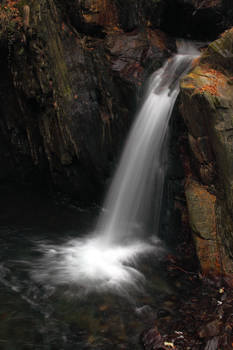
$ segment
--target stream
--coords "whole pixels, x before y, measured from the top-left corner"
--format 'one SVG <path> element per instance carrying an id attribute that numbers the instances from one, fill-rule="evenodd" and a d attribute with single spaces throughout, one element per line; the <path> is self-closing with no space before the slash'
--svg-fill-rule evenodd
<path id="1" fill-rule="evenodd" d="M 31 191 L 7 190 L 1 196 L 0 236 L 1 250 L 0 273 L 0 299 L 1 307 L 0 348 L 4 350 L 12 350 L 41 349 L 45 350 L 124 349 L 141 349 L 140 336 L 145 329 L 152 327 L 155 319 L 163 316 L 170 315 L 175 302 L 180 297 L 174 281 L 170 281 L 164 268 L 163 260 L 168 253 L 167 249 L 158 237 L 159 220 L 166 168 L 167 136 L 168 123 L 179 91 L 179 79 L 189 68 L 193 58 L 199 54 L 197 49 L 187 42 L 181 42 L 177 55 L 168 60 L 163 67 L 152 75 L 144 102 L 131 129 L 117 170 L 102 208 L 83 209 L 67 203 L 55 203 L 45 194 Z"/>
<path id="2" fill-rule="evenodd" d="M 92 223 L 98 212 L 98 208 L 83 209 L 65 204 L 57 204 L 45 195 L 24 190 L 16 192 L 6 191 L 1 197 L 1 217 L 0 236 L 1 250 L 0 273 L 0 308 L 1 312 L 0 343 L 0 348 L 6 350 L 47 349 L 45 350 L 92 349 L 141 349 L 140 340 L 140 335 L 144 329 L 152 325 L 157 314 L 160 309 L 161 299 L 178 297 L 174 286 L 166 278 L 158 256 L 145 256 L 140 258 L 140 271 L 145 275 L 145 281 L 140 290 L 132 291 L 133 295 L 129 296 L 109 292 L 91 293 L 86 296 L 79 297 L 75 286 L 68 284 L 56 286 L 35 282 L 31 275 L 31 268 L 40 255 L 37 249 L 38 244 L 42 242 L 62 244 L 68 240 L 90 231 Z"/>

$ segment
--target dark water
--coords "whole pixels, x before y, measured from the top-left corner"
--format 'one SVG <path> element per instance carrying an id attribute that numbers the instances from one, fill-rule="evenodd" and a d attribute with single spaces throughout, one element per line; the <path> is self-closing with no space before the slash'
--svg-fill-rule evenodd
<path id="1" fill-rule="evenodd" d="M 46 350 L 73 349 L 141 349 L 140 336 L 143 330 L 153 325 L 163 298 L 176 293 L 165 277 L 161 265 L 155 256 L 141 258 L 139 269 L 146 275 L 144 291 L 135 293 L 129 298 L 109 293 L 93 293 L 83 299 L 77 298 L 75 288 L 72 284 L 54 287 L 37 283 L 33 280 L 30 273 L 31 267 L 40 256 L 39 252 L 35 249 L 38 243 L 42 241 L 60 244 L 71 238 L 88 233 L 94 224 L 98 212 L 98 208 L 83 209 L 64 203 L 57 204 L 46 196 L 35 192 L 14 190 L 2 192 L 0 203 L 1 207 L 0 220 L 0 240 L 1 246 L 0 273 L 0 349 L 7 350 L 42 349 Z"/>

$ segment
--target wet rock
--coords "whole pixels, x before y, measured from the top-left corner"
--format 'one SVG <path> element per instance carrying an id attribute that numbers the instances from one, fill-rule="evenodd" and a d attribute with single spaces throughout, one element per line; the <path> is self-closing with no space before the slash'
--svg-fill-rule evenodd
<path id="1" fill-rule="evenodd" d="M 215 172 L 213 158 L 210 147 L 208 138 L 206 137 L 201 137 L 195 138 L 190 134 L 188 135 L 189 143 L 190 147 L 192 151 L 196 161 L 196 168 L 199 173 L 199 175 L 204 184 L 212 184 L 214 180 L 215 176 Z"/>
<path id="2" fill-rule="evenodd" d="M 201 185 L 194 181 L 187 182 L 186 191 L 186 195 L 188 206 L 190 223 L 193 230 L 198 236 L 204 240 L 214 240 L 213 233 L 216 232 L 215 209 L 216 197 L 210 193 L 208 191 L 205 187 Z"/>
<path id="3" fill-rule="evenodd" d="M 144 305 L 144 306 L 137 308 L 136 307 L 135 313 L 136 311 L 137 318 L 141 319 L 144 323 L 146 319 L 146 321 L 148 324 L 152 322 L 156 316 L 156 310 L 152 308 L 152 307 L 148 305 Z"/>
<path id="4" fill-rule="evenodd" d="M 179 12 L 185 18 L 188 10 L 187 1 L 139 0 L 125 2 L 120 0 L 78 0 L 61 1 L 47 0 L 42 3 L 36 0 L 32 3 L 22 2 L 15 7 L 5 0 L 0 23 L 0 47 L 4 54 L 1 58 L 1 90 L 0 103 L 1 121 L 0 125 L 1 143 L 0 161 L 2 162 L 1 176 L 5 178 L 10 175 L 17 181 L 29 182 L 35 178 L 47 182 L 57 189 L 84 200 L 98 195 L 106 179 L 110 175 L 113 162 L 117 157 L 141 94 L 140 87 L 151 72 L 160 67 L 162 63 L 175 49 L 174 43 L 160 30 L 170 24 L 169 12 L 181 26 L 184 21 L 179 21 L 176 16 Z M 206 183 L 212 182 L 213 174 L 212 162 L 204 159 L 199 172 Z M 199 9 L 196 2 L 189 1 L 189 5 L 199 13 L 205 8 L 222 11 L 219 4 L 206 2 Z M 206 156 L 208 147 L 198 140 L 198 149 L 202 149 L 202 157 Z M 11 39 L 7 36 L 9 29 L 12 34 Z M 202 21 L 202 27 L 209 27 Z"/>
<path id="5" fill-rule="evenodd" d="M 9 174 L 10 170 L 17 181 L 43 180 L 54 188 L 86 202 L 101 194 L 106 178 L 110 176 L 113 161 L 117 158 L 138 102 L 140 87 L 152 70 L 159 67 L 170 53 L 164 33 L 145 28 L 124 34 L 117 24 L 117 16 L 113 1 L 69 1 L 69 5 L 61 2 L 59 6 L 53 0 L 49 0 L 40 5 L 37 0 L 30 5 L 30 21 L 25 29 L 19 12 L 17 25 L 20 29 L 14 35 L 14 48 L 11 52 L 10 63 L 8 61 L 7 47 L 1 67 L 2 75 L 0 103 L 1 121 L 0 126 L 1 142 L 5 142 L 0 153 L 0 161 L 9 160 L 9 166 L 1 175 Z M 96 26 L 100 31 L 96 35 L 91 35 Z M 0 36 L 1 46 L 4 38 Z M 66 12 L 70 17 L 65 16 Z"/>
<path id="6" fill-rule="evenodd" d="M 166 32 L 170 34 L 175 35 L 178 37 L 190 37 L 203 40 L 208 38 L 214 40 L 218 34 L 225 30 L 232 24 L 233 16 L 232 6 L 229 1 L 219 0 L 167 0 L 162 19 L 161 28 Z"/>
<path id="7" fill-rule="evenodd" d="M 119 26 L 126 31 L 130 31 L 138 27 L 144 25 L 146 21 L 152 28 L 159 28 L 173 36 L 180 37 L 190 37 L 203 40 L 204 39 L 215 39 L 217 35 L 227 28 L 232 24 L 233 18 L 233 12 L 230 0 L 146 0 L 128 0 L 127 3 L 122 0 L 114 0 L 118 13 Z"/>
<path id="8" fill-rule="evenodd" d="M 188 207 L 190 224 L 194 234 L 194 239 L 196 246 L 197 253 L 201 266 L 203 273 L 206 274 L 219 275 L 221 272 L 220 256 L 220 252 L 218 246 L 217 238 L 216 215 L 215 211 L 216 201 L 216 197 L 208 192 L 207 189 L 196 182 L 192 181 L 189 181 L 186 187 L 186 195 Z"/>
<path id="9" fill-rule="evenodd" d="M 195 167 L 190 167 L 187 173 L 186 197 L 188 205 L 190 222 L 193 229 L 197 252 L 203 272 L 223 275 L 229 285 L 232 285 L 233 257 L 233 230 L 232 211 L 233 195 L 232 161 L 233 157 L 231 140 L 233 104 L 232 105 L 233 89 L 229 83 L 232 72 L 232 51 L 233 33 L 232 29 L 227 31 L 217 40 L 209 45 L 202 55 L 199 62 L 194 68 L 181 82 L 181 111 L 189 131 L 189 141 L 193 156 L 191 162 Z"/>
<path id="10" fill-rule="evenodd" d="M 159 309 L 157 313 L 157 317 L 159 318 L 163 318 L 169 316 L 170 315 L 170 311 L 165 309 Z"/>
<path id="11" fill-rule="evenodd" d="M 148 74 L 159 68 L 164 57 L 168 57 L 171 52 L 170 49 L 172 47 L 171 42 L 166 36 L 165 34 L 157 30 L 153 31 L 149 29 L 144 30 L 136 30 L 130 33 L 126 33 L 124 34 L 115 32 L 109 34 L 106 40 L 111 56 L 112 68 L 115 73 L 118 73 L 120 78 L 126 80 L 130 84 L 135 84 L 140 87 L 145 77 L 145 72 Z"/>
<path id="12" fill-rule="evenodd" d="M 155 327 L 144 333 L 142 337 L 142 341 L 145 348 L 146 349 L 165 349 L 165 347 L 163 347 L 163 344 L 162 337 L 158 331 L 157 327 Z"/>
<path id="13" fill-rule="evenodd" d="M 203 327 L 199 332 L 200 339 L 201 338 L 209 338 L 214 337 L 218 335 L 219 335 L 222 323 L 218 320 L 214 320 Z"/>
<path id="14" fill-rule="evenodd" d="M 107 0 L 84 0 L 78 1 L 74 0 L 70 0 L 66 2 L 60 2 L 64 12 L 68 14 L 72 25 L 78 30 L 78 32 L 97 37 L 105 37 L 105 30 L 113 30 L 117 27 L 119 22 L 118 17 L 117 8 L 113 1 Z"/>

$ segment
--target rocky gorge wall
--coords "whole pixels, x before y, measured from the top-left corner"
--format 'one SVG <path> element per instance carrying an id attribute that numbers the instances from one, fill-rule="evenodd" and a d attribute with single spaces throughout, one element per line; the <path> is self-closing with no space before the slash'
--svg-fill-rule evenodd
<path id="1" fill-rule="evenodd" d="M 96 1 L 80 2 L 67 2 L 48 0 L 36 0 L 32 2 L 22 1 L 6 1 L 1 10 L 1 76 L 1 88 L 0 105 L 1 111 L 0 131 L 4 145 L 1 149 L 0 156 L 6 165 L 1 172 L 2 181 L 7 175 L 27 182 L 37 176 L 44 178 L 58 189 L 84 200 L 95 196 L 106 177 L 118 152 L 130 123 L 131 118 L 135 111 L 138 92 L 143 82 L 150 72 L 158 68 L 169 53 L 169 43 L 164 34 L 146 27 L 138 28 L 128 33 L 123 31 L 119 26 L 116 5 L 110 1 L 100 2 Z"/>
<path id="2" fill-rule="evenodd" d="M 233 12 L 225 11 L 226 1 L 146 0 L 125 1 L 117 0 L 3 0 L 1 4 L 0 29 L 1 64 L 0 109 L 0 128 L 1 142 L 0 159 L 2 164 L 0 176 L 2 182 L 12 180 L 27 183 L 36 178 L 53 185 L 56 189 L 71 194 L 80 199 L 94 197 L 110 173 L 135 111 L 141 86 L 150 72 L 158 68 L 175 48 L 174 40 L 168 39 L 161 29 L 175 35 L 199 37 L 211 36 L 227 27 Z M 174 25 L 174 17 L 183 18 Z M 209 32 L 202 33 L 208 27 Z"/>
<path id="3" fill-rule="evenodd" d="M 181 81 L 181 112 L 185 120 L 188 130 L 188 138 L 192 156 L 186 164 L 186 186 L 185 190 L 188 208 L 190 223 L 192 229 L 196 247 L 203 273 L 209 275 L 222 275 L 227 282 L 232 285 L 233 267 L 233 152 L 233 86 L 232 82 L 233 64 L 233 30 L 231 29 L 222 34 L 220 38 L 210 44 L 197 61 L 195 68 Z"/>
<path id="4" fill-rule="evenodd" d="M 2 0 L 1 4 L 0 21 L 0 165 L 0 184 L 15 182 L 22 183 L 41 182 L 83 201 L 97 197 L 112 171 L 133 116 L 142 95 L 141 87 L 150 73 L 157 69 L 176 50 L 175 36 L 201 40 L 213 40 L 222 32 L 233 24 L 233 11 L 230 0 L 34 0 Z M 190 151 L 184 164 L 186 175 L 186 195 L 190 223 L 193 233 L 201 266 L 204 274 L 223 275 L 230 283 L 232 271 L 233 242 L 232 183 L 232 87 L 232 32 L 228 31 L 221 38 L 210 45 L 192 71 L 182 82 L 181 90 L 182 112 L 188 128 Z"/>

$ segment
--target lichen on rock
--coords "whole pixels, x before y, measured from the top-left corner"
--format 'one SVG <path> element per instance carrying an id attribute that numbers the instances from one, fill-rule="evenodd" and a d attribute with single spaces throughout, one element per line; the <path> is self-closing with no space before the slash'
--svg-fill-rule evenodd
<path id="1" fill-rule="evenodd" d="M 208 225 L 200 226 L 199 217 L 194 215 L 196 211 L 196 202 L 195 191 L 188 185 L 186 192 L 190 218 L 194 232 L 194 227 L 199 227 L 198 232 L 204 243 L 218 250 L 220 265 L 216 263 L 213 258 L 217 254 L 208 250 L 207 255 L 210 262 L 208 269 L 205 268 L 205 259 L 200 239 L 196 241 L 197 253 L 204 271 L 208 270 L 210 274 L 217 273 L 220 266 L 222 275 L 232 284 L 232 280 L 233 264 L 233 154 L 233 88 L 231 82 L 232 73 L 233 37 L 233 30 L 229 29 L 218 39 L 209 45 L 202 55 L 196 67 L 186 76 L 181 80 L 181 110 L 190 134 L 189 141 L 195 165 L 189 177 L 195 179 L 200 189 L 205 185 L 206 197 L 216 196 L 216 205 L 210 210 L 209 205 L 203 207 L 199 206 L 199 211 L 202 216 L 208 211 L 209 222 L 214 221 L 216 225 L 216 238 L 212 237 L 210 243 L 206 242 L 210 239 L 204 235 Z M 204 152 L 199 142 L 204 139 L 206 148 L 209 152 Z M 203 172 L 203 168 L 210 169 L 210 176 L 206 177 L 207 172 Z M 198 203 L 206 203 L 203 199 L 199 198 Z"/>

